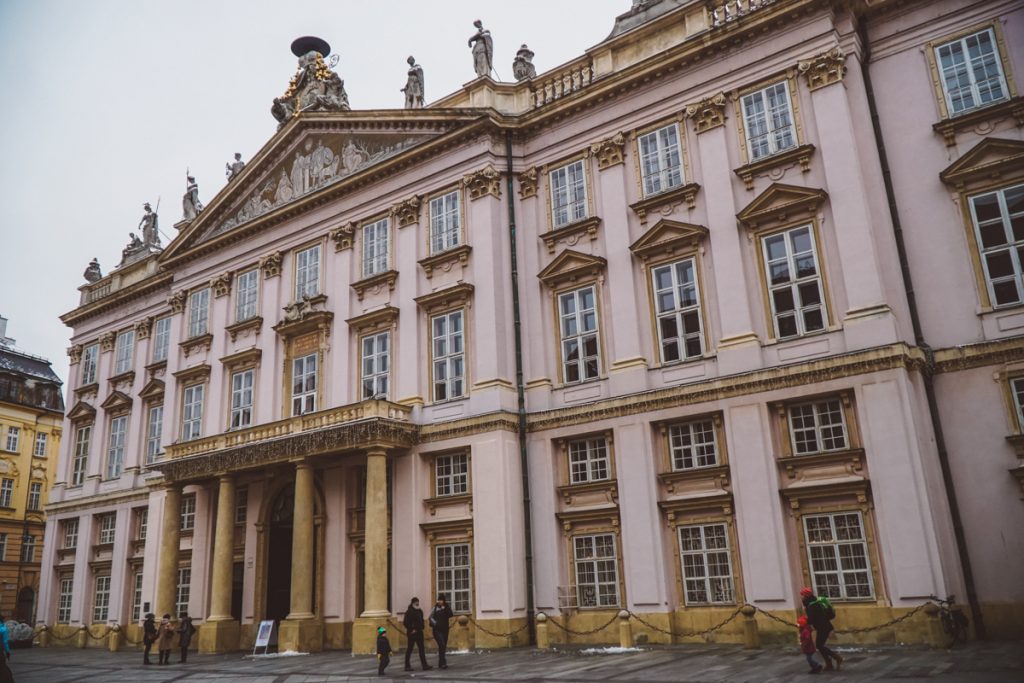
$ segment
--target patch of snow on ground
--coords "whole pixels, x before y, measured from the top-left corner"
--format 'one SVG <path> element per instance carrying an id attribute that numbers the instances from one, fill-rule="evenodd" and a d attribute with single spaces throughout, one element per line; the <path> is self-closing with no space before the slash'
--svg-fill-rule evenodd
<path id="1" fill-rule="evenodd" d="M 844 653 L 859 653 L 868 652 L 867 648 L 859 647 L 834 647 L 830 648 L 837 652 Z"/>
<path id="2" fill-rule="evenodd" d="M 459 655 L 478 654 L 480 653 L 469 650 L 458 650 L 456 651 L 447 651 L 445 656 Z"/>
<path id="3" fill-rule="evenodd" d="M 288 650 L 286 651 L 277 653 L 255 654 L 246 655 L 246 658 L 253 659 L 269 659 L 286 657 L 309 656 L 309 652 L 299 652 Z"/>
<path id="4" fill-rule="evenodd" d="M 634 647 L 604 647 L 602 648 L 587 648 L 579 651 L 582 654 L 588 655 L 599 654 L 617 654 L 637 652 L 643 651 L 642 648 Z"/>

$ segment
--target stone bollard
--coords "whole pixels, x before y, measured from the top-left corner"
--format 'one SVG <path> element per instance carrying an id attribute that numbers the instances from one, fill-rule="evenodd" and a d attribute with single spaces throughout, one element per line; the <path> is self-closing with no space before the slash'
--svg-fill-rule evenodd
<path id="1" fill-rule="evenodd" d="M 622 610 L 618 613 L 619 621 L 619 636 L 620 646 L 623 648 L 629 648 L 633 647 L 632 631 L 630 621 L 630 613 L 626 610 Z"/>
<path id="2" fill-rule="evenodd" d="M 119 625 L 114 624 L 110 629 L 108 636 L 108 648 L 110 652 L 119 652 L 121 645 L 121 637 L 122 633 Z"/>
<path id="3" fill-rule="evenodd" d="M 81 625 L 76 636 L 76 645 L 78 648 L 83 649 L 87 647 L 88 637 L 88 631 L 86 625 Z"/>
<path id="4" fill-rule="evenodd" d="M 928 603 L 923 610 L 928 618 L 926 636 L 926 640 L 930 647 L 937 648 L 942 648 L 946 647 L 948 638 L 944 633 L 940 617 L 941 611 L 938 605 L 932 603 Z"/>
<path id="5" fill-rule="evenodd" d="M 741 613 L 744 617 L 743 630 L 744 628 L 744 647 L 747 649 L 760 649 L 761 645 L 758 627 L 756 620 L 757 609 L 751 605 L 744 605 L 741 609 Z"/>
<path id="6" fill-rule="evenodd" d="M 50 638 L 49 629 L 44 625 L 40 625 L 39 635 L 38 633 L 39 642 L 39 646 L 44 648 L 49 646 L 49 636 Z"/>
<path id="7" fill-rule="evenodd" d="M 466 615 L 459 615 L 456 620 L 458 627 L 456 641 L 456 646 L 455 650 L 470 650 L 470 638 L 468 625 L 470 621 Z"/>
<path id="8" fill-rule="evenodd" d="M 547 622 L 548 618 L 543 612 L 539 612 L 536 616 L 536 641 L 537 649 L 542 650 L 550 650 L 550 640 L 548 630 L 549 626 Z"/>

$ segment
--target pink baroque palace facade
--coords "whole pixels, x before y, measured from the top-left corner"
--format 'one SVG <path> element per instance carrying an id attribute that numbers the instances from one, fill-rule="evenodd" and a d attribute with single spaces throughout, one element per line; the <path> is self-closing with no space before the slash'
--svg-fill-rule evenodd
<path id="1" fill-rule="evenodd" d="M 556 69 L 508 84 L 483 76 L 424 108 L 351 111 L 321 53 L 310 51 L 275 114 L 283 124 L 262 148 L 162 250 L 156 238 L 129 247 L 119 268 L 82 286 L 81 305 L 61 318 L 73 330 L 66 433 L 48 514 L 38 619 L 56 636 L 120 625 L 136 640 L 144 613 L 189 612 L 200 624 L 199 649 L 212 652 L 251 647 L 259 620 L 276 619 L 281 649 L 371 648 L 375 627 L 399 616 L 414 594 L 428 604 L 446 592 L 457 615 L 456 646 L 498 647 L 528 642 L 538 612 L 552 642 L 619 642 L 617 625 L 580 637 L 629 609 L 635 637 L 663 643 L 719 622 L 745 603 L 793 620 L 803 584 L 833 599 L 840 629 L 877 625 L 906 614 L 933 595 L 956 594 L 979 637 L 1024 635 L 1024 429 L 1024 98 L 1024 7 L 1012 1 L 635 2 L 604 41 Z M 923 611 L 893 626 L 845 639 L 875 642 L 922 642 L 930 625 Z M 788 628 L 759 616 L 762 638 L 791 642 Z M 321 82 L 320 112 L 289 105 Z M 741 619 L 713 634 L 723 643 L 743 640 Z"/>

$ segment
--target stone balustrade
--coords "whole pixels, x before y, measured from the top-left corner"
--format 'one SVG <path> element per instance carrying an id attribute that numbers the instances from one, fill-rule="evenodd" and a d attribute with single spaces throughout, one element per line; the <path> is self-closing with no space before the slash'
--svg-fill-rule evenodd
<path id="1" fill-rule="evenodd" d="M 774 4 L 778 0 L 728 0 L 728 1 L 715 4 L 709 9 L 711 28 L 722 26 L 735 21 L 763 7 Z"/>
<path id="2" fill-rule="evenodd" d="M 581 90 L 590 84 L 594 78 L 594 67 L 592 61 L 588 57 L 571 63 L 565 67 L 548 74 L 543 74 L 531 85 L 532 98 L 535 108 L 542 106 Z"/>

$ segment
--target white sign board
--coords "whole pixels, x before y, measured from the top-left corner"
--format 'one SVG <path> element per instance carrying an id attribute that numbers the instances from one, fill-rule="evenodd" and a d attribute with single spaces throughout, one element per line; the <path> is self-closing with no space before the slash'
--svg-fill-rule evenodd
<path id="1" fill-rule="evenodd" d="M 259 647 L 267 648 L 270 642 L 274 625 L 276 623 L 272 620 L 268 620 L 260 622 L 254 647 L 254 652 Z"/>

